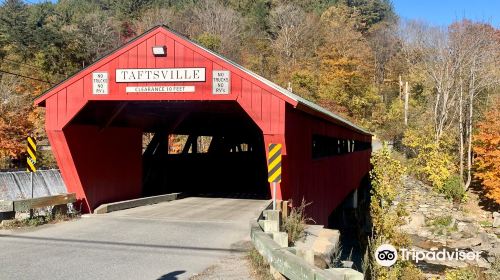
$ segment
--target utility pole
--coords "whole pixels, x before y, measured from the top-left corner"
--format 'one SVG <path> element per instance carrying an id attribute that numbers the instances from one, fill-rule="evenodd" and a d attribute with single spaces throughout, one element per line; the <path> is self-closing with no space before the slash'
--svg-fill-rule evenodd
<path id="1" fill-rule="evenodd" d="M 406 127 L 408 124 L 408 111 L 409 93 L 409 86 L 408 81 L 406 81 L 405 86 L 404 104 L 404 123 Z"/>

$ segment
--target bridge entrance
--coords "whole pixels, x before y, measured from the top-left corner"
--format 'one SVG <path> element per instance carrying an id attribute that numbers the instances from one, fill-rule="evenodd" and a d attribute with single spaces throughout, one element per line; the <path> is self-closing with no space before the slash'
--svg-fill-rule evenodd
<path id="1" fill-rule="evenodd" d="M 117 160 L 124 160 L 122 154 L 141 155 L 140 166 L 130 160 L 124 175 L 136 174 L 140 173 L 141 185 L 140 192 L 142 196 L 148 196 L 176 192 L 182 192 L 192 195 L 232 197 L 270 198 L 267 176 L 266 158 L 263 135 L 260 129 L 235 101 L 135 101 L 131 102 L 115 101 L 100 101 L 88 103 L 69 125 L 68 130 L 87 131 L 89 126 L 97 127 L 97 134 L 107 135 L 106 130 L 127 131 L 132 134 L 120 139 L 110 136 L 109 141 L 116 141 L 117 147 L 93 147 L 101 151 L 102 160 L 110 154 L 117 152 L 121 154 Z M 98 177 L 93 184 L 101 184 Z M 84 132 L 78 138 L 84 137 Z M 88 173 L 85 177 L 93 175 Z"/>

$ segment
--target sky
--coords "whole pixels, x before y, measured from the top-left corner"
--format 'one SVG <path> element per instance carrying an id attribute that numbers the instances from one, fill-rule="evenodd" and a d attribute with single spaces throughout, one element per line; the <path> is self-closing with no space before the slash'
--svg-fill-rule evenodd
<path id="1" fill-rule="evenodd" d="M 397 14 L 403 19 L 409 19 L 422 20 L 434 25 L 446 26 L 456 20 L 459 20 L 465 17 L 474 21 L 483 21 L 491 23 L 495 27 L 500 28 L 500 0 L 392 0 L 392 2 Z"/>

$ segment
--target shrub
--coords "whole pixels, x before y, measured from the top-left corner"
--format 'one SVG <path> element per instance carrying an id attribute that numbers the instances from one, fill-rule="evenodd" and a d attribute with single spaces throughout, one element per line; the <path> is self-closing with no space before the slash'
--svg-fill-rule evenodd
<path id="1" fill-rule="evenodd" d="M 468 267 L 464 267 L 466 268 L 461 268 L 457 269 L 447 270 L 445 274 L 445 280 L 474 280 L 485 279 L 482 274 L 479 270 L 478 268 Z"/>
<path id="2" fill-rule="evenodd" d="M 431 225 L 441 227 L 447 227 L 451 225 L 453 221 L 453 219 L 452 217 L 448 215 L 449 216 L 443 216 L 435 218 L 431 223 Z"/>
<path id="3" fill-rule="evenodd" d="M 370 173 L 372 188 L 371 194 L 370 211 L 374 232 L 377 236 L 381 236 L 390 241 L 392 245 L 398 246 L 408 243 L 408 238 L 397 230 L 397 226 L 404 224 L 402 217 L 406 214 L 401 208 L 393 205 L 393 203 L 403 184 L 402 180 L 405 169 L 400 162 L 392 157 L 391 153 L 385 144 L 383 148 L 372 156 L 371 162 L 373 166 L 373 170 Z"/>
<path id="4" fill-rule="evenodd" d="M 368 241 L 368 247 L 363 260 L 363 270 L 368 279 L 402 279 L 415 280 L 424 279 L 421 272 L 415 265 L 408 261 L 398 260 L 391 268 L 382 267 L 376 263 L 374 256 L 375 249 L 383 243 L 389 243 L 396 247 L 409 247 L 410 243 L 410 239 L 405 233 L 398 230 L 398 226 L 404 224 L 403 217 L 408 214 L 404 209 L 404 205 L 400 203 L 395 206 L 393 202 L 396 198 L 396 196 L 401 190 L 405 169 L 401 163 L 393 157 L 390 151 L 384 143 L 383 149 L 373 154 L 371 161 L 373 169 L 370 173 L 372 188 L 372 194 L 370 206 L 370 213 L 373 223 L 373 235 Z"/>
<path id="5" fill-rule="evenodd" d="M 306 207 L 312 203 L 306 203 L 305 199 L 302 199 L 300 206 L 296 207 L 292 207 L 289 215 L 283 219 L 282 231 L 283 230 L 288 233 L 289 244 L 294 244 L 298 240 L 304 236 L 305 229 L 307 222 L 314 221 L 310 218 L 306 217 L 305 210 Z M 291 205 L 292 203 L 291 199 L 290 201 Z"/>
<path id="6" fill-rule="evenodd" d="M 451 200 L 455 202 L 460 202 L 464 200 L 466 192 L 465 191 L 463 185 L 461 181 L 460 176 L 456 175 L 452 175 L 444 182 L 443 186 L 440 191 L 440 192 L 444 194 L 446 198 Z"/>
<path id="7" fill-rule="evenodd" d="M 407 146 L 412 151 L 415 156 L 411 161 L 415 167 L 416 175 L 430 183 L 435 189 L 439 191 L 442 189 L 445 182 L 453 173 L 456 169 L 456 167 L 453 163 L 453 158 L 450 152 L 449 153 L 450 140 L 446 139 L 443 139 L 438 143 L 428 135 L 432 135 L 427 127 L 427 129 L 408 129 L 405 133 L 403 140 L 403 144 Z"/>

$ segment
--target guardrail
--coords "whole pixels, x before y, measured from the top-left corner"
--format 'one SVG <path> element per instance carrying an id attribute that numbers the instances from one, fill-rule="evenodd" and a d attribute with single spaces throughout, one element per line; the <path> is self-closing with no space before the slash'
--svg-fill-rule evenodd
<path id="1" fill-rule="evenodd" d="M 0 201 L 0 221 L 2 220 L 11 219 L 15 217 L 15 212 L 23 211 L 27 211 L 33 209 L 66 204 L 76 202 L 76 193 L 70 193 L 68 194 L 61 194 L 49 196 L 33 198 L 28 199 L 24 199 L 5 201 Z"/>
<path id="2" fill-rule="evenodd" d="M 271 269 L 278 272 L 283 276 L 291 280 L 324 280 L 331 279 L 354 280 L 364 279 L 363 274 L 349 268 L 339 268 L 321 269 L 307 262 L 302 258 L 296 255 L 296 250 L 292 247 L 284 247 L 281 241 L 281 232 L 265 232 L 271 229 L 276 229 L 276 225 L 270 225 L 276 222 L 279 229 L 280 217 L 280 213 L 273 213 L 279 210 L 266 210 L 270 207 L 266 207 L 257 220 L 251 223 L 251 238 L 254 245 L 258 252 L 264 257 L 271 267 Z M 264 220 L 264 216 L 267 216 L 267 220 Z"/>

